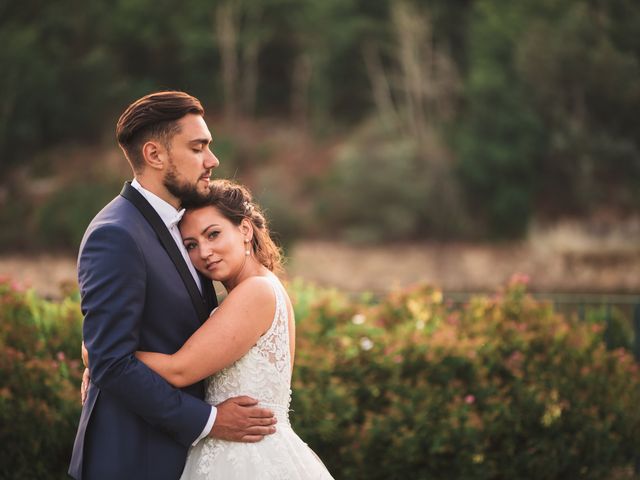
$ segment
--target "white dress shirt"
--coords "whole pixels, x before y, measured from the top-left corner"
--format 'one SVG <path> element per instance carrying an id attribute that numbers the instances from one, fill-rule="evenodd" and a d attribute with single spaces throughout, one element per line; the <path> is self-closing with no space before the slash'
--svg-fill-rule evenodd
<path id="1" fill-rule="evenodd" d="M 184 213 L 184 209 L 180 210 L 176 209 L 170 204 L 153 193 L 141 186 L 141 185 L 135 178 L 131 184 L 149 203 L 163 221 L 177 245 L 201 293 L 202 291 L 202 286 L 194 266 L 190 260 L 186 249 L 183 244 L 177 224 Z M 214 424 L 217 414 L 217 409 L 212 405 L 210 415 L 208 421 L 199 437 L 191 444 L 194 445 L 209 434 Z"/>

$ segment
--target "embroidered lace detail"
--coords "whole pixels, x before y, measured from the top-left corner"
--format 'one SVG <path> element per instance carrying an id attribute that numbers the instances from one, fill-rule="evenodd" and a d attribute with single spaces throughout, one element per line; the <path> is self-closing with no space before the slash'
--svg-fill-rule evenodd
<path id="1" fill-rule="evenodd" d="M 287 304 L 284 295 L 283 289 L 276 277 L 269 277 L 275 293 L 276 303 L 274 318 L 269 329 L 243 357 L 230 366 L 207 379 L 206 401 L 213 405 L 220 403 L 229 398 L 240 395 L 248 395 L 261 400 L 261 404 L 271 407 L 279 407 L 288 412 L 291 395 L 291 364 Z"/>
<path id="2" fill-rule="evenodd" d="M 206 402 L 216 405 L 231 397 L 246 395 L 259 399 L 261 405 L 271 409 L 277 417 L 276 433 L 255 444 L 232 442 L 208 438 L 200 442 L 191 449 L 182 479 L 250 478 L 255 479 L 328 479 L 332 478 L 318 458 L 292 430 L 289 421 L 289 410 L 291 398 L 291 363 L 288 308 L 284 289 L 275 276 L 268 277 L 273 287 L 276 303 L 274 318 L 269 329 L 247 353 L 233 364 L 208 379 L 206 390 Z"/>

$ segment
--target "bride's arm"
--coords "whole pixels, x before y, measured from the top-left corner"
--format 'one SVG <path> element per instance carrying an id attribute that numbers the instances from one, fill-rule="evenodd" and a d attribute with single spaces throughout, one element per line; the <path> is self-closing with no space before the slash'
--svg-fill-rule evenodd
<path id="1" fill-rule="evenodd" d="M 174 355 L 137 351 L 135 356 L 175 387 L 183 387 L 197 382 L 224 368 L 240 358 L 250 349 L 270 326 L 275 314 L 275 299 L 273 288 L 267 279 L 259 277 L 252 277 L 244 281 L 231 291 L 225 300 L 208 319 L 187 341 Z"/>

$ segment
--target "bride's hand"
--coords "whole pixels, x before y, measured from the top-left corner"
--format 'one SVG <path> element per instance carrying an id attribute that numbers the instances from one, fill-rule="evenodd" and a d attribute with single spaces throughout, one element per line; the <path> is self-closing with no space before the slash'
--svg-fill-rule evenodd
<path id="1" fill-rule="evenodd" d="M 88 351 L 86 348 L 84 341 L 82 341 L 81 350 L 81 355 L 83 363 L 85 367 L 82 378 L 81 389 L 80 393 L 81 397 L 81 404 L 84 405 L 87 397 L 88 389 L 90 380 L 89 363 Z"/>
<path id="2" fill-rule="evenodd" d="M 89 366 L 89 362 L 88 351 L 86 348 L 84 341 L 82 341 L 81 348 L 81 353 L 83 364 L 87 369 Z"/>
<path id="3" fill-rule="evenodd" d="M 81 403 L 83 406 L 86 401 L 90 379 L 90 373 L 88 368 L 85 368 L 84 372 L 83 373 L 81 387 Z"/>

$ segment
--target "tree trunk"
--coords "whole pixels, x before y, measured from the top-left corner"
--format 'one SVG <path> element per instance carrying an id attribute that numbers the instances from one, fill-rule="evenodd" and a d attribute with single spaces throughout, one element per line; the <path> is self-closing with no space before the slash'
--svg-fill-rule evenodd
<path id="1" fill-rule="evenodd" d="M 216 12 L 216 33 L 220 49 L 223 87 L 225 116 L 227 120 L 233 121 L 236 117 L 238 110 L 237 94 L 236 87 L 238 79 L 237 29 L 235 12 L 231 2 L 219 5 Z"/>
<path id="2" fill-rule="evenodd" d="M 292 116 L 296 124 L 306 129 L 308 124 L 309 116 L 309 103 L 308 99 L 309 93 L 309 88 L 312 76 L 312 63 L 308 54 L 301 54 L 296 60 L 293 72 L 291 102 Z"/>

